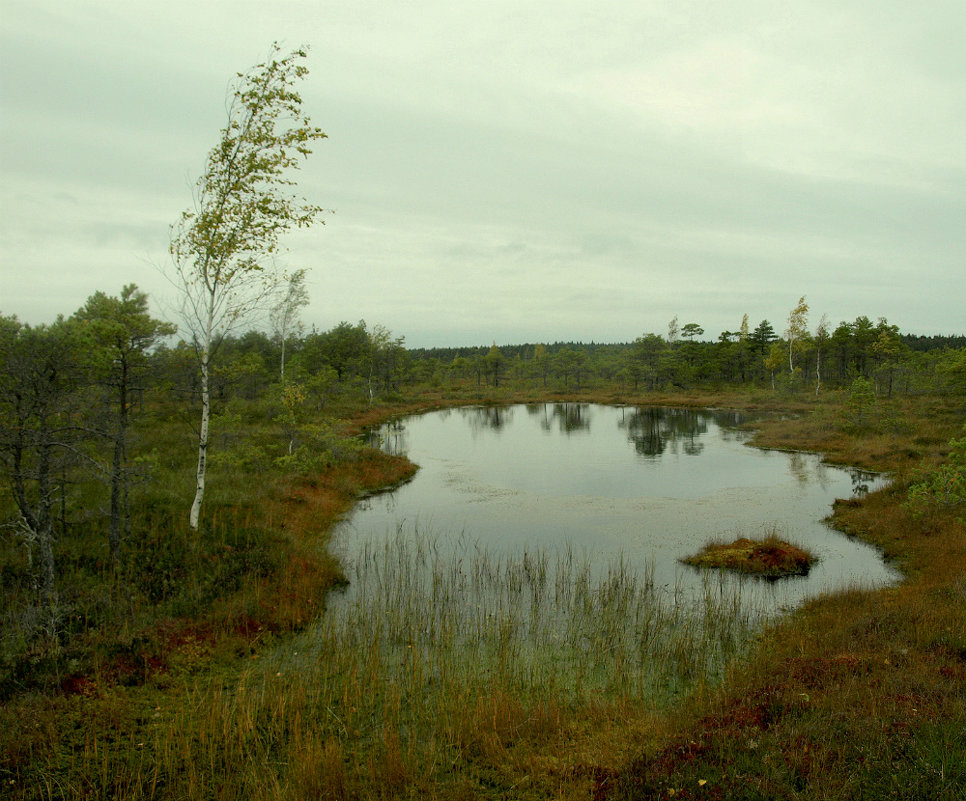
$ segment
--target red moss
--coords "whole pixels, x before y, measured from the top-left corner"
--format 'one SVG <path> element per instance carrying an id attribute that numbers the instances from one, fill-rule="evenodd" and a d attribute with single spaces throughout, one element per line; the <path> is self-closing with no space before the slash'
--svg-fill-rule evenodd
<path id="1" fill-rule="evenodd" d="M 756 541 L 746 538 L 740 538 L 731 543 L 710 543 L 696 554 L 681 560 L 685 563 L 698 568 L 719 568 L 768 577 L 777 577 L 807 574 L 813 561 L 813 557 L 802 549 L 774 537 L 770 537 L 763 541 Z"/>
<path id="2" fill-rule="evenodd" d="M 87 697 L 95 695 L 99 689 L 97 683 L 93 678 L 83 675 L 73 675 L 64 679 L 61 685 L 61 691 L 66 695 L 81 695 Z"/>

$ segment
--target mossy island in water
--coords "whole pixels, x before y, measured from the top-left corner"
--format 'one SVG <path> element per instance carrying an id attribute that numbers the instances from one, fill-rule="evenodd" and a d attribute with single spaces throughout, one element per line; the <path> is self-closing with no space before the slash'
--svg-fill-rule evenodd
<path id="1" fill-rule="evenodd" d="M 702 569 L 709 568 L 727 569 L 742 573 L 773 579 L 791 576 L 806 576 L 816 559 L 812 554 L 771 534 L 760 541 L 742 537 L 730 543 L 713 542 L 706 545 L 697 554 L 681 559 L 683 563 Z"/>

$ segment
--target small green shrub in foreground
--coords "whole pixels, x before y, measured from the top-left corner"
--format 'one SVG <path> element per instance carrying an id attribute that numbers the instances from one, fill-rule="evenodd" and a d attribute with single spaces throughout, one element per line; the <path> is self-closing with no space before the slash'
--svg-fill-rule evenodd
<path id="1" fill-rule="evenodd" d="M 951 451 L 947 462 L 932 470 L 920 471 L 915 482 L 909 488 L 907 506 L 916 514 L 923 514 L 927 509 L 956 507 L 966 503 L 966 436 L 959 439 L 952 439 L 949 443 Z M 966 435 L 966 425 L 963 430 Z"/>

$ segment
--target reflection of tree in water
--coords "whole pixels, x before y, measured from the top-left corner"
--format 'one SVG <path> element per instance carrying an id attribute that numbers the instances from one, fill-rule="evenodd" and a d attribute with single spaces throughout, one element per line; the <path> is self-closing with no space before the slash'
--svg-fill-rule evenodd
<path id="1" fill-rule="evenodd" d="M 800 452 L 786 452 L 788 457 L 788 464 L 790 472 L 800 484 L 805 485 L 814 483 L 826 491 L 832 484 L 836 473 L 820 460 L 816 454 Z"/>
<path id="2" fill-rule="evenodd" d="M 746 413 L 734 410 L 712 410 L 703 414 L 709 415 L 720 428 L 729 429 L 733 429 L 738 427 L 749 421 L 749 417 Z"/>
<path id="3" fill-rule="evenodd" d="M 699 455 L 703 450 L 706 445 L 698 440 L 696 436 L 682 439 L 681 444 L 683 452 L 687 455 L 692 456 Z"/>
<path id="4" fill-rule="evenodd" d="M 513 409 L 509 407 L 470 407 L 459 410 L 474 432 L 487 429 L 495 431 L 500 431 L 511 422 L 513 415 Z"/>
<path id="5" fill-rule="evenodd" d="M 879 478 L 878 474 L 864 471 L 854 470 L 850 470 L 850 476 L 853 495 L 860 496 L 867 494 L 871 490 L 871 485 Z"/>
<path id="6" fill-rule="evenodd" d="M 703 450 L 704 444 L 699 441 L 701 436 L 707 433 L 709 413 L 686 409 L 674 409 L 655 407 L 626 409 L 618 423 L 619 427 L 627 431 L 628 438 L 634 445 L 636 452 L 643 456 L 652 457 L 660 456 L 670 447 L 675 453 L 679 448 L 687 455 L 697 455 Z"/>
<path id="7" fill-rule="evenodd" d="M 809 483 L 809 468 L 811 460 L 807 455 L 797 452 L 788 452 L 788 463 L 789 469 L 794 478 L 802 485 Z"/>
<path id="8" fill-rule="evenodd" d="M 557 420 L 561 433 L 572 433 L 576 431 L 590 431 L 590 416 L 587 404 L 562 403 L 564 404 L 554 404 L 553 417 Z"/>
<path id="9" fill-rule="evenodd" d="M 396 418 L 378 427 L 370 429 L 366 437 L 366 443 L 371 447 L 378 448 L 393 456 L 404 455 L 408 452 L 409 444 L 408 432 L 404 418 Z"/>
<path id="10" fill-rule="evenodd" d="M 567 434 L 577 431 L 589 431 L 591 418 L 588 404 L 568 403 L 560 403 L 550 404 L 545 403 L 541 404 L 529 404 L 526 409 L 530 415 L 539 418 L 539 424 L 544 431 L 552 431 L 555 423 L 561 432 Z"/>
<path id="11" fill-rule="evenodd" d="M 719 435 L 723 442 L 745 443 L 752 435 L 750 431 L 740 428 L 755 419 L 747 413 L 733 410 L 713 410 L 708 413 L 720 430 Z"/>
<path id="12" fill-rule="evenodd" d="M 533 403 L 526 406 L 528 414 L 532 417 L 537 417 L 540 427 L 545 431 L 550 431 L 552 427 L 552 413 L 547 403 Z"/>

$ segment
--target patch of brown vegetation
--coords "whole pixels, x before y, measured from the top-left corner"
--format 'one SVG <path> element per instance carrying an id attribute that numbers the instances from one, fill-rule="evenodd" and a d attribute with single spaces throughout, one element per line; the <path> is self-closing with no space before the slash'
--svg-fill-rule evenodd
<path id="1" fill-rule="evenodd" d="M 739 538 L 730 543 L 709 543 L 696 554 L 682 559 L 683 563 L 699 568 L 713 568 L 724 569 L 771 578 L 798 575 L 807 575 L 814 561 L 814 557 L 809 552 L 773 536 L 759 542 L 748 538 Z"/>

